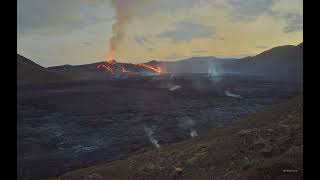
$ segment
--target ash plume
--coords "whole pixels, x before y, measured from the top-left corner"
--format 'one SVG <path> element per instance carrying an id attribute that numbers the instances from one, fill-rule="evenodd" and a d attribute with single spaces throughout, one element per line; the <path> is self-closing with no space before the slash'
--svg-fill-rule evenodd
<path id="1" fill-rule="evenodd" d="M 113 34 L 110 40 L 110 48 L 108 54 L 109 52 L 109 57 L 114 57 L 114 54 L 122 40 L 124 39 L 127 25 L 131 21 L 133 17 L 143 6 L 148 0 L 108 0 L 112 3 L 111 4 L 115 10 L 116 16 L 115 14 L 116 21 L 113 25 L 112 28 L 112 32 Z"/>
<path id="2" fill-rule="evenodd" d="M 160 148 L 160 144 L 159 146 L 158 142 L 153 136 L 154 133 L 152 129 L 148 127 L 144 126 L 144 129 L 150 141 L 156 148 Z"/>

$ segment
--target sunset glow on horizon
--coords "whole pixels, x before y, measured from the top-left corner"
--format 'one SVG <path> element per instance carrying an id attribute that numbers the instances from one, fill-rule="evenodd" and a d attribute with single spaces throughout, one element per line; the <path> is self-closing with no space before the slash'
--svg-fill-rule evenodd
<path id="1" fill-rule="evenodd" d="M 238 57 L 257 54 L 268 49 L 282 45 L 296 45 L 303 42 L 303 13 L 302 0 L 173 0 L 138 0 L 134 1 L 126 0 L 119 1 L 113 0 L 57 0 L 53 1 L 47 0 L 32 0 L 26 1 L 18 0 L 18 44 L 17 53 L 27 57 L 44 66 L 50 66 L 68 64 L 87 64 L 109 59 L 108 52 L 113 52 L 112 57 L 121 62 L 141 63 L 152 60 L 168 61 L 197 56 Z"/>

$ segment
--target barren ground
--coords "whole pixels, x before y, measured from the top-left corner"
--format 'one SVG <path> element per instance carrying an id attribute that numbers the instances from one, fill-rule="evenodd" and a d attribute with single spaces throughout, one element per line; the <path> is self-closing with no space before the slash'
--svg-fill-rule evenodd
<path id="1" fill-rule="evenodd" d="M 18 121 L 18 173 L 19 179 L 36 179 L 57 176 L 69 171 L 94 165 L 109 163 L 115 160 L 124 159 L 131 155 L 141 153 L 155 148 L 151 143 L 145 129 L 149 129 L 153 131 L 152 138 L 157 140 L 161 148 L 151 153 L 161 153 L 163 148 L 177 142 L 191 138 L 190 133 L 195 130 L 200 137 L 213 129 L 222 129 L 231 123 L 249 115 L 264 110 L 267 106 L 284 102 L 302 93 L 301 85 L 277 82 L 272 82 L 253 77 L 228 76 L 213 80 L 200 76 L 190 75 L 173 78 L 166 76 L 122 79 L 120 80 L 88 81 L 37 86 L 27 86 L 18 88 Z M 225 95 L 225 91 L 240 95 L 241 99 L 232 98 Z M 182 87 L 173 91 L 168 90 L 177 84 Z M 221 150 L 228 152 L 229 146 Z M 197 141 L 197 137 L 189 141 Z M 144 162 L 150 161 L 143 158 Z M 158 157 L 167 156 L 165 154 Z"/>

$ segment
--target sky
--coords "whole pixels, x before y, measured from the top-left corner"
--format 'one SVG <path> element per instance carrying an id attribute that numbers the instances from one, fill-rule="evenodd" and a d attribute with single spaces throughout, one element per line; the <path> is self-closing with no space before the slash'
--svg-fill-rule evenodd
<path id="1" fill-rule="evenodd" d="M 107 60 L 110 49 L 114 49 L 114 55 L 117 61 L 124 62 L 138 63 L 155 60 L 169 61 L 197 56 L 238 57 L 254 55 L 276 46 L 285 45 L 297 45 L 303 41 L 303 0 L 298 0 L 17 0 L 17 53 L 26 57 L 45 67 L 68 64 L 75 65 L 92 63 Z"/>

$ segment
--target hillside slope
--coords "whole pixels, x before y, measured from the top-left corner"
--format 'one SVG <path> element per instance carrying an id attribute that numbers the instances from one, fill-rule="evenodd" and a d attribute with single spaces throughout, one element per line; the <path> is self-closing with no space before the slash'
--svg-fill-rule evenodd
<path id="1" fill-rule="evenodd" d="M 296 46 L 290 45 L 276 47 L 269 50 L 263 52 L 255 56 L 251 57 L 244 58 L 236 61 L 225 63 L 223 68 L 229 71 L 247 74 L 254 74 L 264 76 L 270 79 L 289 81 L 302 82 L 303 80 L 303 43 Z"/>
<path id="2" fill-rule="evenodd" d="M 264 179 L 289 180 L 302 179 L 303 173 L 303 112 L 302 108 L 303 104 L 303 97 L 298 97 L 286 103 L 272 107 L 265 111 L 251 116 L 235 123 L 225 128 L 214 129 L 208 134 L 165 147 L 162 147 L 142 154 L 133 156 L 126 160 L 122 160 L 116 161 L 109 165 L 103 165 L 82 169 L 67 173 L 58 178 L 59 180 L 98 179 L 176 179 L 244 179 L 248 180 L 259 179 Z"/>
<path id="3" fill-rule="evenodd" d="M 180 73 L 210 73 L 211 71 L 215 71 L 221 73 L 225 72 L 222 65 L 229 62 L 231 63 L 238 59 L 227 59 L 212 57 L 193 57 L 191 58 L 185 59 L 177 61 L 169 62 L 163 62 L 159 63 L 169 72 Z"/>
<path id="4" fill-rule="evenodd" d="M 74 79 L 82 80 L 85 79 L 92 79 L 103 78 L 106 76 L 106 72 L 104 70 L 100 69 L 97 68 L 98 64 L 100 64 L 104 62 L 99 62 L 97 63 L 88 64 L 80 65 L 64 65 L 60 66 L 48 67 L 48 71 L 49 70 L 52 72 L 61 73 L 73 78 Z"/>
<path id="5" fill-rule="evenodd" d="M 18 54 L 17 55 L 17 84 L 18 86 L 22 85 L 31 84 L 38 84 L 51 83 L 60 82 L 70 79 L 65 76 L 57 73 L 51 72 L 50 72 L 45 68 L 22 56 Z"/>

